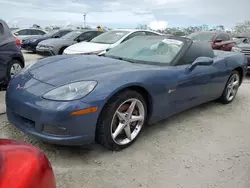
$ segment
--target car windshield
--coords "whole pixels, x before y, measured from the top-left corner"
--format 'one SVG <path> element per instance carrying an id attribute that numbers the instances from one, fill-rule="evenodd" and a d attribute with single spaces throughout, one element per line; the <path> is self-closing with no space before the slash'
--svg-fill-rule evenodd
<path id="1" fill-rule="evenodd" d="M 69 39 L 73 40 L 83 33 L 85 31 L 72 31 L 62 37 L 60 38 L 65 39 Z"/>
<path id="2" fill-rule="evenodd" d="M 59 30 L 54 30 L 50 32 L 45 34 L 44 36 L 46 37 L 50 37 L 57 33 L 58 31 Z"/>
<path id="3" fill-rule="evenodd" d="M 183 45 L 183 42 L 179 40 L 165 38 L 163 37 L 154 37 L 152 36 L 148 37 L 144 37 L 138 36 L 140 37 L 135 37 L 123 43 L 107 52 L 105 56 L 108 57 L 117 59 L 126 60 L 131 62 L 148 63 L 170 64 L 175 57 L 176 57 L 178 53 L 181 49 Z"/>
<path id="4" fill-rule="evenodd" d="M 110 31 L 105 33 L 104 33 L 98 36 L 91 40 L 91 42 L 96 43 L 108 44 L 112 44 L 116 42 L 129 33 L 129 31 Z"/>
<path id="5" fill-rule="evenodd" d="M 208 41 L 212 41 L 213 37 L 215 34 L 216 33 L 208 32 L 199 32 L 197 33 L 193 33 L 187 36 L 187 38 L 189 38 L 193 40 L 194 41 L 203 41 L 207 42 Z"/>

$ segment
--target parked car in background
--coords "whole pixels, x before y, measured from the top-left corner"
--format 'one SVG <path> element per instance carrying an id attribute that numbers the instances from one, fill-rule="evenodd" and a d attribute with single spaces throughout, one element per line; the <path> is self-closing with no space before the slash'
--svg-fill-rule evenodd
<path id="1" fill-rule="evenodd" d="M 248 73 L 250 73 L 250 38 L 246 38 L 248 39 L 245 39 L 242 43 L 238 44 L 232 48 L 232 51 L 235 52 L 240 52 L 244 54 L 245 54 L 248 59 L 248 63 L 247 70 L 248 68 Z"/>
<path id="2" fill-rule="evenodd" d="M 199 32 L 193 33 L 187 36 L 189 38 L 195 41 L 203 41 L 208 42 L 211 44 L 212 48 L 216 50 L 231 51 L 232 47 L 236 44 L 228 33 L 215 31 L 208 31 L 204 32 Z"/>
<path id="3" fill-rule="evenodd" d="M 97 142 L 112 150 L 120 150 L 131 145 L 139 135 L 145 123 L 153 123 L 192 107 L 218 99 L 225 104 L 231 103 L 234 99 L 245 75 L 247 62 L 244 54 L 220 51 L 214 52 L 208 42 L 194 42 L 190 39 L 182 37 L 148 36 L 137 36 L 111 49 L 102 57 L 94 55 L 84 56 L 71 55 L 55 56 L 42 59 L 12 79 L 6 93 L 7 116 L 10 123 L 28 135 L 32 135 L 46 142 L 63 145 L 82 145 Z"/>
<path id="4" fill-rule="evenodd" d="M 6 23 L 2 20 L 0 20 L 0 84 L 6 86 L 16 73 L 20 72 L 21 70 L 25 65 L 23 55 L 20 49 L 17 44 L 17 39 L 16 41 L 14 37 Z"/>
<path id="5" fill-rule="evenodd" d="M 93 30 L 77 30 L 69 33 L 58 39 L 59 38 L 53 39 L 48 39 L 41 42 L 37 45 L 36 50 L 37 54 L 43 55 L 44 56 L 61 55 L 65 49 L 71 45 L 84 41 L 88 42 L 89 41 L 93 39 L 95 37 L 103 33 L 103 31 Z"/>
<path id="6" fill-rule="evenodd" d="M 24 143 L 11 140 L 4 139 L 0 139 L 0 188 L 56 188 L 56 184 L 55 177 L 53 170 L 50 163 L 45 154 L 38 149 L 31 145 Z"/>
<path id="7" fill-rule="evenodd" d="M 91 55 L 104 54 L 110 49 L 132 38 L 136 36 L 160 35 L 163 35 L 161 34 L 156 32 L 145 30 L 125 29 L 117 29 L 115 30 L 109 31 L 93 39 L 89 42 L 83 42 L 75 44 L 69 47 L 64 50 L 64 54 L 78 54 Z"/>
<path id="8" fill-rule="evenodd" d="M 22 28 L 24 29 L 20 29 L 12 30 L 12 32 L 19 40 L 23 40 L 21 39 L 31 36 L 41 36 L 46 34 L 47 32 L 41 29 L 33 28 Z"/>
<path id="9" fill-rule="evenodd" d="M 33 36 L 27 37 L 23 39 L 22 38 L 21 45 L 22 49 L 29 51 L 36 52 L 36 48 L 39 42 L 49 39 L 56 38 L 60 38 L 72 31 L 72 29 L 62 29 L 60 30 L 55 30 L 48 33 L 42 36 Z"/>

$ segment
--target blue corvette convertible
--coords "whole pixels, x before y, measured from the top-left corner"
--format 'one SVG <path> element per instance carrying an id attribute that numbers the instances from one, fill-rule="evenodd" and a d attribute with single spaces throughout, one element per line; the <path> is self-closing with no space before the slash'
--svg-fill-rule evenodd
<path id="1" fill-rule="evenodd" d="M 64 145 L 84 145 L 96 141 L 112 150 L 120 150 L 132 144 L 139 135 L 145 123 L 152 123 L 166 118 L 189 108 L 218 99 L 225 104 L 232 102 L 246 73 L 247 61 L 245 55 L 238 53 L 213 51 L 208 43 L 194 42 L 189 38 L 173 37 L 167 38 L 163 36 L 144 36 L 133 38 L 110 50 L 102 57 L 97 56 L 67 55 L 46 58 L 25 69 L 13 78 L 8 87 L 6 97 L 7 113 L 9 121 L 25 133 L 37 137 L 46 142 Z"/>

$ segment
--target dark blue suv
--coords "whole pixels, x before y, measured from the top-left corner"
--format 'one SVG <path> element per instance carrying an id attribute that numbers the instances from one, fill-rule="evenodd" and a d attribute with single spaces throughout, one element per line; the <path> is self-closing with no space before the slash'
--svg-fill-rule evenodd
<path id="1" fill-rule="evenodd" d="M 33 36 L 27 37 L 22 40 L 21 41 L 21 48 L 28 51 L 35 52 L 36 52 L 36 48 L 39 42 L 40 42 L 47 39 L 54 38 L 60 38 L 73 30 L 69 29 L 62 29 L 60 30 L 55 30 L 46 34 L 42 36 Z"/>
<path id="2" fill-rule="evenodd" d="M 14 75 L 19 72 L 21 71 L 21 70 L 25 65 L 24 59 L 23 55 L 14 38 L 14 37 L 6 23 L 6 22 L 0 19 L 0 86 L 6 86 Z"/>

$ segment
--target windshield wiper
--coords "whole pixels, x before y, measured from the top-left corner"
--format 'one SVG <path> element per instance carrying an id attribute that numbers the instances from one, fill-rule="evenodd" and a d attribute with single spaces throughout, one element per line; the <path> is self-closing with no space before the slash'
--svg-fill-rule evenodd
<path id="1" fill-rule="evenodd" d="M 120 60 L 125 61 L 132 63 L 136 63 L 135 62 L 134 60 L 125 58 L 113 56 L 104 56 L 107 57 Z"/>

